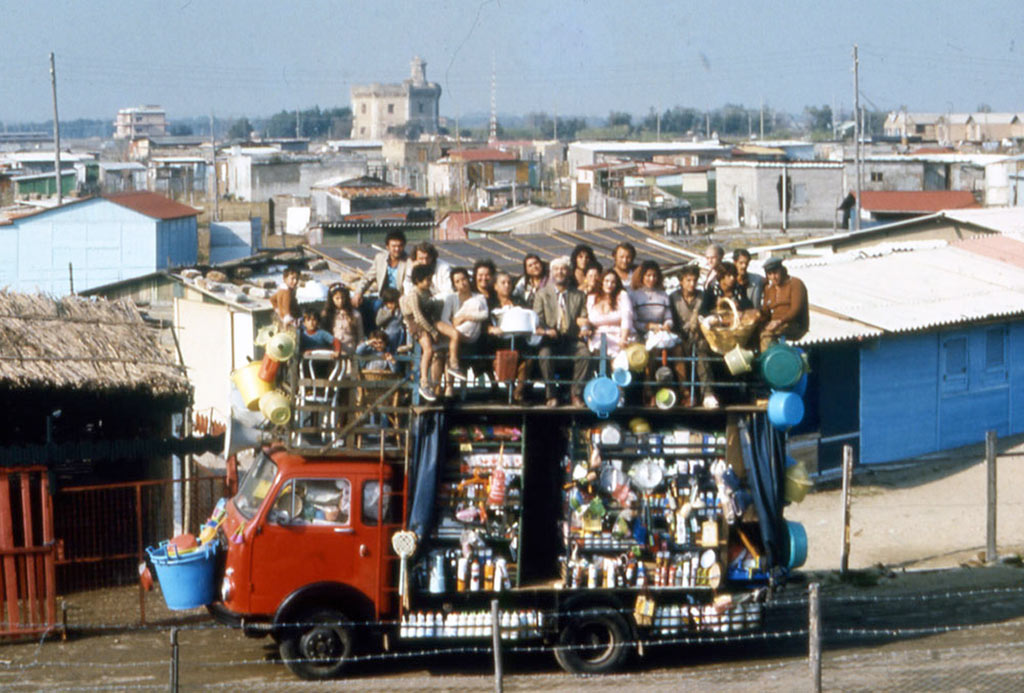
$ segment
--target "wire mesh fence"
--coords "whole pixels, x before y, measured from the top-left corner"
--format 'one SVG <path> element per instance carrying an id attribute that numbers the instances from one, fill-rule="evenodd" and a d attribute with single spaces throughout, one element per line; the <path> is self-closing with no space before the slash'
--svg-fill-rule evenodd
<path id="1" fill-rule="evenodd" d="M 1024 691 L 1024 587 L 1007 585 L 998 587 L 881 594 L 825 593 L 821 599 L 822 690 L 865 691 Z M 53 640 L 7 645 L 0 656 L 0 688 L 7 690 L 175 690 L 192 691 L 250 687 L 261 690 L 309 689 L 310 683 L 296 679 L 283 665 L 281 653 L 272 639 L 254 640 L 194 613 L 147 626 L 113 627 L 95 623 L 72 623 L 67 642 Z M 644 628 L 618 645 L 634 655 L 623 673 L 585 678 L 558 672 L 553 655 L 560 646 L 556 627 L 548 639 L 501 640 L 504 690 L 622 690 L 694 690 L 711 686 L 723 691 L 754 687 L 761 691 L 813 690 L 808 657 L 808 599 L 793 591 L 766 608 L 764 630 L 748 633 L 684 632 L 659 638 Z M 317 690 L 375 690 L 412 687 L 421 690 L 493 690 L 495 683 L 491 635 L 487 632 L 466 642 L 440 639 L 393 641 L 391 652 L 355 650 L 341 679 L 314 684 Z M 582 610 L 570 613 L 544 613 L 543 620 L 553 622 L 588 613 Z"/>

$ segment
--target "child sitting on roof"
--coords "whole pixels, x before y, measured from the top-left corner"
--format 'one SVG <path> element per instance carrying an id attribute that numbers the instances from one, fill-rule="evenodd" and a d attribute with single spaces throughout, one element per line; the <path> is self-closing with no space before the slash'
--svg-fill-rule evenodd
<path id="1" fill-rule="evenodd" d="M 402 313 L 399 307 L 399 293 L 395 288 L 387 287 L 380 292 L 382 305 L 378 310 L 375 317 L 375 326 L 386 334 L 389 351 L 393 353 L 405 343 L 406 335 Z"/>
<path id="2" fill-rule="evenodd" d="M 379 329 L 371 332 L 368 339 L 359 345 L 356 349 L 356 355 L 364 358 L 362 368 L 366 370 L 387 371 L 395 372 L 397 368 L 393 353 L 389 350 L 387 336 L 384 331 Z"/>
<path id="3" fill-rule="evenodd" d="M 269 299 L 275 312 L 276 319 L 284 326 L 298 325 L 301 316 L 296 292 L 300 277 L 300 269 L 295 266 L 288 266 L 282 274 L 283 286 Z"/>
<path id="4" fill-rule="evenodd" d="M 299 342 L 300 352 L 304 354 L 309 351 L 318 349 L 333 350 L 336 354 L 340 353 L 341 345 L 340 341 L 328 332 L 319 327 L 319 317 L 313 309 L 306 309 L 302 315 L 303 328 L 299 333 Z"/>

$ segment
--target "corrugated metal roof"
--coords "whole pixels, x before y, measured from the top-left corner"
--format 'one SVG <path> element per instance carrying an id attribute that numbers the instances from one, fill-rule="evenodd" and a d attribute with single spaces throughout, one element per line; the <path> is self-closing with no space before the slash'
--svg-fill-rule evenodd
<path id="1" fill-rule="evenodd" d="M 515 227 L 538 222 L 576 212 L 573 208 L 561 209 L 527 204 L 514 207 L 488 216 L 484 218 L 465 225 L 464 230 L 482 233 L 511 233 Z"/>
<path id="2" fill-rule="evenodd" d="M 569 255 L 577 244 L 584 243 L 592 246 L 600 262 L 606 267 L 610 267 L 615 246 L 624 241 L 632 243 L 637 248 L 637 262 L 654 259 L 664 268 L 687 262 L 695 257 L 694 253 L 676 245 L 668 239 L 631 226 L 621 225 L 596 230 L 516 235 L 497 235 L 490 237 L 449 241 L 432 241 L 439 251 L 439 257 L 454 266 L 470 266 L 478 259 L 491 258 L 498 268 L 515 275 L 522 274 L 522 257 L 531 252 L 548 261 L 558 256 Z M 383 248 L 372 244 L 353 244 L 342 246 L 316 246 L 311 249 L 331 260 L 339 272 L 360 274 L 368 270 L 373 258 Z"/>
<path id="3" fill-rule="evenodd" d="M 943 210 L 975 207 L 979 206 L 971 191 L 925 191 L 921 191 L 863 191 L 861 206 L 864 210 L 875 212 L 916 212 L 931 213 Z"/>
<path id="4" fill-rule="evenodd" d="M 485 148 L 483 149 L 451 150 L 448 155 L 449 161 L 470 162 L 495 161 L 518 161 L 518 155 L 513 152 L 509 152 L 497 149 Z"/>
<path id="5" fill-rule="evenodd" d="M 961 240 L 953 243 L 954 246 L 979 255 L 1011 264 L 1024 269 L 1024 244 L 1018 239 L 1002 235 L 990 235 Z"/>
<path id="6" fill-rule="evenodd" d="M 810 329 L 807 335 L 796 343 L 803 345 L 831 343 L 877 337 L 883 333 L 882 329 L 861 323 L 855 320 L 833 315 L 816 309 L 812 305 L 810 317 Z"/>
<path id="7" fill-rule="evenodd" d="M 103 196 L 104 198 L 119 205 L 153 218 L 167 220 L 199 215 L 200 211 L 158 194 L 146 191 L 135 191 Z"/>
<path id="8" fill-rule="evenodd" d="M 939 247 L 867 257 L 859 253 L 845 253 L 814 264 L 789 263 L 792 273 L 802 279 L 808 287 L 810 303 L 814 306 L 875 328 L 894 333 L 920 330 L 976 320 L 1024 313 L 1024 267 L 975 253 L 958 246 L 943 245 Z M 805 343 L 834 340 L 837 333 L 834 325 L 824 325 L 819 329 L 813 317 Z M 1024 244 L 1017 252 L 1024 253 Z"/>
<path id="9" fill-rule="evenodd" d="M 1024 207 L 1011 207 L 1007 208 L 989 208 L 952 210 L 942 213 L 945 217 L 958 221 L 985 227 L 1003 233 L 1024 235 Z"/>

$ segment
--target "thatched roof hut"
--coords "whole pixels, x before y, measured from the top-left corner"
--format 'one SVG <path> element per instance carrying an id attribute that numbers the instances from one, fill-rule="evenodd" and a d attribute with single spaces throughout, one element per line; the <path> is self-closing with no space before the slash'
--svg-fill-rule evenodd
<path id="1" fill-rule="evenodd" d="M 155 332 L 146 325 L 133 303 L 126 301 L 109 302 L 70 296 L 59 299 L 43 295 L 0 291 L 0 389 L 9 391 L 70 390 L 98 395 L 134 395 L 176 401 L 186 406 L 191 399 L 191 387 L 183 370 L 175 358 L 160 346 Z"/>

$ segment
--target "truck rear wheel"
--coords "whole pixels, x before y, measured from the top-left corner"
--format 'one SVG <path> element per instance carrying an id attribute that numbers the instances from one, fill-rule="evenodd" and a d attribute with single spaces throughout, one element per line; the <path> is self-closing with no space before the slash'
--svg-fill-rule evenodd
<path id="1" fill-rule="evenodd" d="M 558 664 L 567 672 L 577 674 L 593 674 L 613 672 L 621 668 L 629 657 L 631 646 L 628 642 L 629 627 L 621 615 L 609 608 L 586 608 L 580 613 L 568 617 L 559 634 L 555 655 Z"/>
<path id="2" fill-rule="evenodd" d="M 340 673 L 351 656 L 352 650 L 352 632 L 349 619 L 340 612 L 330 609 L 317 609 L 305 613 L 295 621 L 300 625 L 281 636 L 279 652 L 287 667 L 299 677 L 308 680 L 321 680 L 335 677 Z"/>

